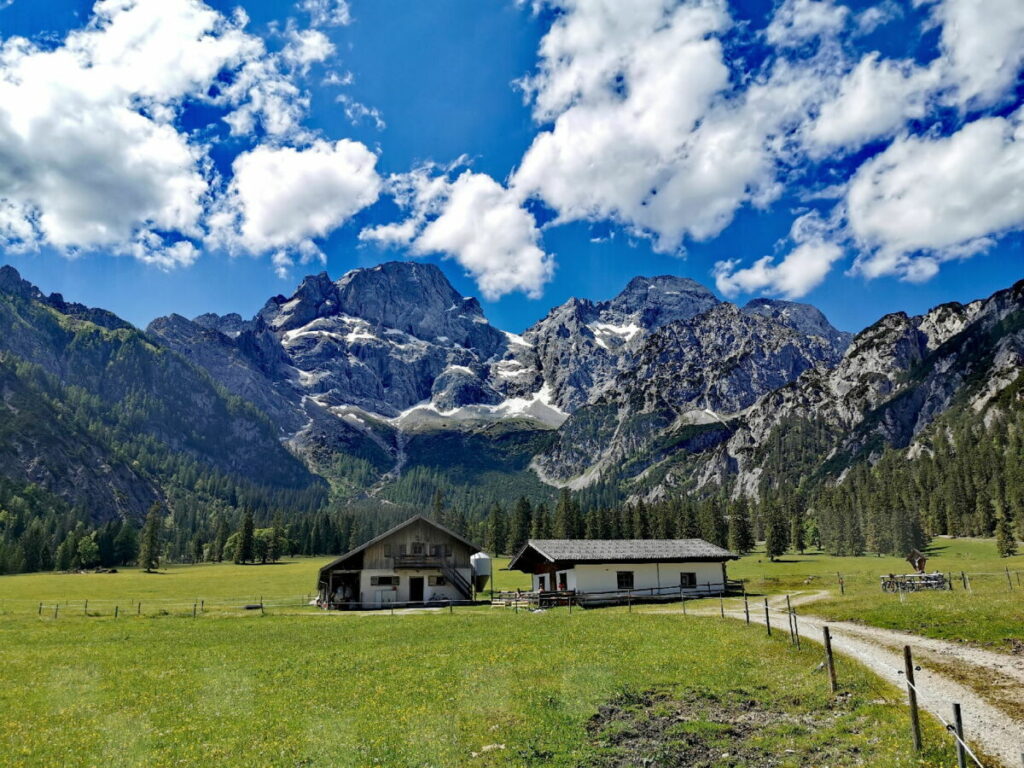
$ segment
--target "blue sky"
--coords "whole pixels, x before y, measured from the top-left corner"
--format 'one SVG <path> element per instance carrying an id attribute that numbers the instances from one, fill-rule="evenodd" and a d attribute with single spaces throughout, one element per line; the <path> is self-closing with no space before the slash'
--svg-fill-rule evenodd
<path id="1" fill-rule="evenodd" d="M 0 256 L 45 290 L 110 309 L 141 326 L 157 315 L 236 311 L 251 316 L 271 294 L 290 293 L 303 274 L 326 269 L 331 275 L 396 257 L 437 262 L 461 293 L 479 296 L 492 323 L 518 332 L 570 296 L 610 298 L 635 274 L 689 275 L 735 302 L 770 294 L 815 303 L 842 329 L 858 330 L 889 311 L 920 312 L 940 302 L 982 297 L 1024 276 L 1024 116 L 1021 112 L 1024 11 L 1016 0 L 983 0 L 989 14 L 971 14 L 965 0 L 941 0 L 917 5 L 790 0 L 780 3 L 657 2 L 617 3 L 410 2 L 316 0 L 199 4 L 190 0 L 78 2 L 14 0 L 0 10 L 0 36 L 8 54 L 0 66 L 0 107 L 34 120 L 0 119 L 0 210 Z M 108 68 L 100 84 L 88 79 L 100 67 Z"/>

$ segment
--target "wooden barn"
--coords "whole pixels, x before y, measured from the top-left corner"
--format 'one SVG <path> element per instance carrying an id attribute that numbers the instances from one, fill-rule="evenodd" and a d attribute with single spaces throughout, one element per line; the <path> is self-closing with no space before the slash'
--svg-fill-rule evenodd
<path id="1" fill-rule="evenodd" d="M 321 607 L 335 609 L 380 608 L 392 603 L 442 604 L 451 601 L 471 600 L 474 594 L 473 557 L 482 549 L 441 525 L 421 515 L 417 515 L 325 565 L 320 571 L 317 585 L 318 603 Z"/>
<path id="2" fill-rule="evenodd" d="M 620 602 L 627 598 L 638 600 L 650 600 L 721 594 L 728 589 L 726 562 L 738 558 L 733 553 L 700 539 L 648 540 L 580 540 L 551 539 L 530 541 L 510 560 L 509 569 L 531 574 L 533 591 L 540 594 L 555 592 L 572 594 L 575 602 L 582 604 Z"/>

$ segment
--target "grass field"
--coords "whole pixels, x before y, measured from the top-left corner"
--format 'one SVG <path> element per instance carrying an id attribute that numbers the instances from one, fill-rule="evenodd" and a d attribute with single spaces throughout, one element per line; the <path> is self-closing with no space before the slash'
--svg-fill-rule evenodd
<path id="1" fill-rule="evenodd" d="M 749 591 L 773 593 L 829 589 L 830 596 L 807 607 L 805 611 L 834 620 L 856 621 L 885 628 L 901 629 L 936 638 L 971 642 L 998 650 L 1010 651 L 1024 643 L 1024 556 L 998 558 L 993 540 L 937 538 L 929 549 L 928 571 L 952 572 L 955 577 L 953 591 L 909 593 L 902 603 L 898 595 L 882 593 L 878 577 L 891 573 L 906 573 L 912 570 L 903 559 L 891 557 L 834 557 L 812 552 L 802 556 L 787 554 L 773 564 L 762 552 L 756 552 L 729 565 L 730 577 L 746 579 Z M 969 573 L 970 592 L 964 592 L 959 576 L 961 571 Z M 840 594 L 837 573 L 842 573 L 845 585 L 845 595 Z M 1010 570 L 1011 578 L 1008 584 L 1005 569 Z M 1021 587 L 1017 581 L 1017 571 L 1021 574 Z"/>
<path id="2" fill-rule="evenodd" d="M 613 610 L 531 613 L 470 607 L 453 613 L 328 615 L 299 609 L 242 616 L 65 617 L 57 620 L 13 615 L 1 616 L 0 766 L 266 765 L 311 766 L 617 765 L 684 745 L 693 759 L 679 765 L 813 765 L 936 766 L 953 764 L 948 738 L 929 719 L 926 732 L 927 751 L 921 759 L 910 755 L 903 695 L 852 663 L 839 660 L 843 694 L 833 700 L 817 667 L 821 649 L 793 650 L 786 641 L 730 621 Z"/>

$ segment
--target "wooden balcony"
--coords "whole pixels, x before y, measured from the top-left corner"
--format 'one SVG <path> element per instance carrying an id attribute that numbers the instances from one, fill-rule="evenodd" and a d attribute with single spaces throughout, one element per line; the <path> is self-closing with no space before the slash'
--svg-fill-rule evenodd
<path id="1" fill-rule="evenodd" d="M 395 569 L 442 569 L 445 564 L 445 558 L 440 556 L 421 554 L 407 554 L 405 555 L 396 555 L 392 558 Z"/>

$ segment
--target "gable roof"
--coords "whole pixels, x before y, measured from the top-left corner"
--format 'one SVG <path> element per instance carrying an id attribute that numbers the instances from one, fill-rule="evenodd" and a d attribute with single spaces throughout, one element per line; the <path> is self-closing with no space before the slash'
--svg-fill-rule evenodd
<path id="1" fill-rule="evenodd" d="M 528 561 L 539 559 L 554 563 L 650 562 L 721 561 L 739 558 L 735 554 L 701 539 L 643 539 L 623 540 L 531 539 L 510 561 L 508 568 L 515 569 Z"/>
<path id="2" fill-rule="evenodd" d="M 482 548 L 442 525 L 419 513 L 350 551 L 324 565 L 320 570 L 320 574 L 330 570 L 351 557 L 403 529 L 417 522 L 423 522 L 437 529 L 469 547 L 472 553 L 481 552 Z"/>

